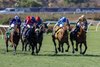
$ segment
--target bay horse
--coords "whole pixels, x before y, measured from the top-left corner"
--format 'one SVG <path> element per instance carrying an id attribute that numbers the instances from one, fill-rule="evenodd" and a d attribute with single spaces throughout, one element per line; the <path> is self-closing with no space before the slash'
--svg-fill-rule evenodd
<path id="1" fill-rule="evenodd" d="M 14 28 L 12 30 L 14 31 L 8 32 L 9 31 L 6 32 L 4 38 L 5 36 L 6 49 L 7 53 L 8 51 L 8 42 L 11 42 L 11 46 L 13 46 L 14 54 L 13 52 L 14 56 L 16 54 L 16 50 L 20 39 L 20 25 L 19 24 L 15 24 Z"/>
<path id="2" fill-rule="evenodd" d="M 71 52 L 75 53 L 75 50 L 78 51 L 78 46 L 80 43 L 80 54 L 85 54 L 85 53 L 87 49 L 87 45 L 86 36 L 86 32 L 81 26 L 80 28 L 80 32 L 78 32 L 75 36 L 74 31 L 71 31 L 70 35 L 70 39 L 72 46 L 73 51 Z M 84 44 L 85 48 L 85 49 L 82 53 L 82 44 Z M 74 40 L 76 43 L 76 48 L 74 50 Z"/>
<path id="3" fill-rule="evenodd" d="M 64 52 L 63 44 L 66 43 L 68 46 L 66 52 L 68 52 L 70 45 L 69 46 L 68 35 L 67 27 L 69 26 L 65 25 L 64 25 L 64 27 L 60 27 L 56 26 L 55 28 L 56 30 L 54 34 L 53 33 L 52 38 L 55 48 L 55 54 L 59 53 L 58 52 L 58 50 L 62 52 Z M 58 44 L 56 44 L 56 39 L 58 42 Z M 63 50 L 60 49 L 61 47 L 62 49 Z"/>

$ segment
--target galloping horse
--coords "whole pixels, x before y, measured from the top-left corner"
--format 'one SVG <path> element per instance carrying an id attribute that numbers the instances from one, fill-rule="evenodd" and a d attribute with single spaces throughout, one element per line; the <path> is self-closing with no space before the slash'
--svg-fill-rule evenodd
<path id="1" fill-rule="evenodd" d="M 65 25 L 63 25 L 65 26 L 61 28 L 61 27 L 56 26 L 55 29 L 56 29 L 55 34 L 52 35 L 52 39 L 55 47 L 55 53 L 57 54 L 59 49 L 59 51 L 61 51 L 60 47 L 62 47 L 62 52 L 64 52 L 63 44 L 65 43 L 69 46 L 68 47 L 66 51 L 68 51 L 70 46 L 69 43 L 68 38 L 68 34 L 67 27 L 69 26 Z M 59 44 L 56 44 L 56 41 L 57 39 Z M 58 50 L 57 51 L 57 49 L 58 49 Z"/>
<path id="2" fill-rule="evenodd" d="M 39 44 L 39 48 L 36 49 L 38 49 L 38 53 L 37 51 L 38 54 L 40 50 L 42 45 L 43 37 L 43 33 L 47 32 L 47 28 L 48 28 L 47 24 L 41 24 L 39 28 L 38 28 L 36 32 L 37 36 L 37 44 Z M 38 48 L 38 45 L 37 46 Z"/>
<path id="3" fill-rule="evenodd" d="M 71 31 L 70 35 L 70 39 L 72 46 L 73 51 L 71 52 L 75 53 L 75 50 L 78 51 L 78 44 L 80 44 L 80 54 L 85 54 L 85 53 L 87 49 L 86 34 L 86 32 L 81 26 L 80 28 L 80 32 L 79 32 L 75 35 L 73 31 Z M 85 49 L 82 53 L 82 44 L 84 44 L 85 48 Z M 76 43 L 76 47 L 74 51 L 74 48 L 74 40 Z"/>
<path id="4" fill-rule="evenodd" d="M 37 46 L 37 36 L 35 32 L 35 28 L 33 27 L 34 28 L 29 28 L 28 32 L 28 36 L 27 34 L 25 38 L 26 40 L 32 48 L 32 53 L 30 54 L 34 55 L 34 51 L 36 47 L 36 49 L 36 54 L 37 52 L 36 44 Z M 26 44 L 25 43 L 25 45 L 26 45 Z"/>
<path id="5" fill-rule="evenodd" d="M 36 53 L 38 54 L 41 48 L 43 39 L 43 34 L 46 30 L 47 32 L 47 25 L 46 24 L 42 24 L 37 28 L 34 27 L 34 31 L 35 30 L 33 34 L 30 36 L 34 36 L 35 38 L 34 37 L 34 41 L 33 45 L 35 42 L 35 46 L 33 47 L 36 47 Z M 29 40 L 26 39 L 28 38 L 23 37 L 23 34 L 22 37 L 22 52 L 25 48 L 25 52 L 27 49 L 27 45 L 31 43 L 29 41 Z M 29 51 L 31 47 L 30 48 L 30 44 L 29 47 Z M 40 46 L 37 45 L 38 43 L 39 45 Z M 28 37 L 31 35 L 27 36 Z"/>
<path id="6" fill-rule="evenodd" d="M 16 54 L 16 50 L 20 39 L 20 25 L 16 24 L 12 30 L 14 31 L 9 32 L 7 31 L 5 35 L 5 40 L 6 46 L 6 50 L 8 53 L 8 42 L 10 41 L 14 49 L 14 54 Z"/>

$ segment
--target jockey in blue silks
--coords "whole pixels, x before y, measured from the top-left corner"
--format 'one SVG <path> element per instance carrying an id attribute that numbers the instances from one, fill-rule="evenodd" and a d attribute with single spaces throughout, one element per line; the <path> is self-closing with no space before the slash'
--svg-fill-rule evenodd
<path id="1" fill-rule="evenodd" d="M 56 26 L 63 27 L 65 22 L 66 23 L 67 23 L 69 27 L 70 23 L 69 25 L 69 20 L 65 17 L 63 17 L 59 19 L 59 21 L 54 25 Z"/>
<path id="2" fill-rule="evenodd" d="M 68 18 L 64 17 L 61 17 L 55 25 L 54 24 L 53 30 L 53 34 L 58 30 L 61 28 L 66 24 L 68 25 L 68 28 L 70 28 L 70 26 Z M 55 30 L 55 29 L 58 25 L 58 29 Z"/>
<path id="3" fill-rule="evenodd" d="M 10 36 L 11 31 L 13 31 L 13 29 L 16 24 L 21 25 L 21 21 L 19 16 L 16 15 L 14 18 L 12 18 L 9 24 L 10 24 L 10 26 L 7 31 L 6 34 L 9 39 Z"/>
<path id="4" fill-rule="evenodd" d="M 11 28 L 15 26 L 15 24 L 21 25 L 21 21 L 20 17 L 16 15 L 10 22 L 10 26 Z"/>

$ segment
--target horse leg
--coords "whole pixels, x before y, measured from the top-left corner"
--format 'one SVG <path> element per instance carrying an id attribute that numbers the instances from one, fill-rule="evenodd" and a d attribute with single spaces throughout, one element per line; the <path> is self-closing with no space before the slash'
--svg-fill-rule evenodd
<path id="1" fill-rule="evenodd" d="M 22 47 L 22 51 L 24 51 L 24 42 L 21 37 Z"/>
<path id="2" fill-rule="evenodd" d="M 29 48 L 28 51 L 30 51 L 31 47 L 29 44 Z"/>
<path id="3" fill-rule="evenodd" d="M 14 56 L 16 53 L 16 47 L 17 47 L 15 43 L 13 46 L 14 51 L 13 52 Z"/>
<path id="4" fill-rule="evenodd" d="M 87 45 L 86 40 L 84 43 L 85 49 L 83 53 L 81 54 L 85 54 L 85 53 L 87 49 Z"/>
<path id="5" fill-rule="evenodd" d="M 42 45 L 42 42 L 39 43 L 39 47 L 38 54 L 40 50 Z"/>
<path id="6" fill-rule="evenodd" d="M 62 50 L 62 54 L 64 52 L 64 48 L 63 47 L 64 43 L 61 43 Z"/>
<path id="7" fill-rule="evenodd" d="M 72 39 L 70 39 L 72 46 L 72 53 L 75 53 L 74 47 L 74 43 Z"/>
<path id="8" fill-rule="evenodd" d="M 6 40 L 6 50 L 8 53 L 8 37 Z"/>
<path id="9" fill-rule="evenodd" d="M 55 54 L 59 53 L 58 52 L 57 49 L 56 40 L 55 42 L 55 37 L 53 35 L 52 38 L 55 48 Z"/>
<path id="10" fill-rule="evenodd" d="M 25 47 L 25 51 L 27 51 L 27 48 L 28 42 L 26 42 Z"/>
<path id="11" fill-rule="evenodd" d="M 67 50 L 64 51 L 67 52 L 69 51 L 69 46 L 70 48 L 69 42 L 66 42 L 67 46 L 68 44 Z"/>
<path id="12" fill-rule="evenodd" d="M 34 55 L 34 46 L 32 45 L 31 44 L 32 48 L 32 53 L 30 54 Z"/>
<path id="13" fill-rule="evenodd" d="M 82 43 L 80 43 L 80 54 L 82 54 Z"/>
<path id="14" fill-rule="evenodd" d="M 59 53 L 61 50 L 60 45 L 61 47 L 60 41 L 59 43 L 59 48 L 58 46 Z"/>
<path id="15" fill-rule="evenodd" d="M 39 52 L 38 46 L 38 43 L 35 43 L 36 51 L 37 56 Z"/>
<path id="16" fill-rule="evenodd" d="M 76 40 L 76 46 L 75 50 L 78 51 L 78 44 L 79 44 Z"/>

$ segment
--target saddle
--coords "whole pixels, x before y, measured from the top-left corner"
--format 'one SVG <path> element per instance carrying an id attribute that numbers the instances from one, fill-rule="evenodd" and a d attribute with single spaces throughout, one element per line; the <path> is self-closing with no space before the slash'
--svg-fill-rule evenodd
<path id="1" fill-rule="evenodd" d="M 54 32 L 55 30 L 54 35 L 57 39 L 61 40 L 62 37 L 64 32 L 63 31 L 63 27 L 61 27 L 57 26 L 56 28 L 55 26 Z"/>

